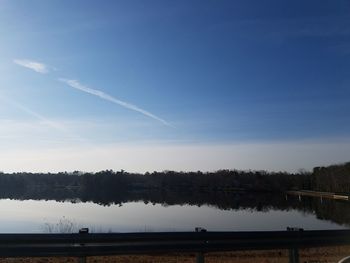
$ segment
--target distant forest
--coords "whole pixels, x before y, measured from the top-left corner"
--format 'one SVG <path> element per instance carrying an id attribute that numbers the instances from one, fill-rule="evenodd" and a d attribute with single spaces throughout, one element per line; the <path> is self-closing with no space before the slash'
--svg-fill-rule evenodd
<path id="1" fill-rule="evenodd" d="M 65 172 L 55 173 L 16 173 L 8 174 L 4 173 L 0 174 L 0 194 L 9 193 L 16 191 L 24 193 L 28 191 L 50 191 L 61 188 L 69 189 L 73 189 L 82 193 L 110 193 L 114 195 L 119 195 L 129 191 L 157 190 L 183 192 L 198 192 L 202 193 L 217 192 L 257 191 L 262 192 L 282 192 L 294 188 L 310 188 L 310 174 L 306 173 L 291 174 L 287 173 L 271 173 L 263 171 L 248 171 L 222 170 L 214 172 L 182 172 L 168 171 L 147 173 L 143 174 L 119 171 L 106 170 L 94 173 L 82 173 L 77 171 L 72 173 Z"/>
<path id="2" fill-rule="evenodd" d="M 326 167 L 315 167 L 309 177 L 310 184 L 310 188 L 313 190 L 325 191 L 329 192 L 350 193 L 350 162 L 344 164 L 338 165 L 334 165 Z"/>
<path id="3" fill-rule="evenodd" d="M 235 192 L 244 191 L 278 193 L 284 192 L 291 189 L 300 189 L 324 191 L 344 193 L 350 193 L 350 162 L 344 164 L 328 166 L 329 167 L 315 167 L 312 172 L 289 173 L 283 172 L 249 171 L 227 170 L 221 170 L 214 172 L 182 172 L 168 171 L 147 173 L 143 174 L 109 170 L 92 173 L 83 173 L 78 171 L 71 173 L 66 172 L 56 173 L 0 173 L 0 197 L 4 195 L 10 195 L 15 192 L 20 192 L 24 194 L 27 192 L 49 192 L 55 189 L 70 189 L 80 193 L 82 197 L 86 193 L 104 194 L 121 195 L 126 192 L 131 191 L 153 190 L 183 192 L 200 193 L 231 192 Z"/>

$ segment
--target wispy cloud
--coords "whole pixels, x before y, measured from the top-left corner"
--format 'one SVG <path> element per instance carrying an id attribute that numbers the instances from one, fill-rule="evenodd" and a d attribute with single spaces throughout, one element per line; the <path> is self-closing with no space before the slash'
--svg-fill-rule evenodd
<path id="1" fill-rule="evenodd" d="M 75 80 L 60 78 L 59 81 L 63 82 L 71 87 L 76 89 L 96 96 L 108 101 L 126 108 L 140 113 L 144 115 L 160 122 L 167 126 L 173 127 L 171 124 L 155 115 L 137 106 L 124 101 L 118 99 L 110 95 L 105 93 L 102 91 L 90 88 L 80 83 L 76 80 Z"/>
<path id="2" fill-rule="evenodd" d="M 35 71 L 36 72 L 43 74 L 45 74 L 49 72 L 49 71 L 48 67 L 44 64 L 36 61 L 21 59 L 14 59 L 13 62 L 18 65 L 28 68 Z"/>
<path id="3" fill-rule="evenodd" d="M 4 101 L 6 103 L 22 111 L 40 121 L 40 123 L 52 129 L 59 131 L 67 136 L 67 138 L 73 139 L 73 140 L 82 142 L 86 142 L 86 140 L 78 135 L 72 133 L 63 123 L 56 121 L 50 119 L 33 110 L 14 100 L 4 96 L 0 94 L 0 99 Z"/>
<path id="4" fill-rule="evenodd" d="M 0 97 L 9 104 L 21 110 L 31 116 L 39 120 L 44 123 L 48 126 L 55 129 L 59 130 L 66 133 L 67 131 L 67 129 L 61 124 L 57 122 L 50 120 L 49 119 L 34 111 L 21 104 L 18 102 L 8 98 Z"/>

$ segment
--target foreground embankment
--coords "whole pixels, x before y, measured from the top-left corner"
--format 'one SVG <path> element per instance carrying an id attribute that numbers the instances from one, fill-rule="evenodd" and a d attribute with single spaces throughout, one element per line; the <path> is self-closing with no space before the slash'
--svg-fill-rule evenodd
<path id="1" fill-rule="evenodd" d="M 243 251 L 219 253 L 207 253 L 205 256 L 205 262 L 208 263 L 275 263 L 289 263 L 288 250 L 270 250 L 266 251 Z M 189 254 L 185 254 L 158 255 L 117 256 L 99 257 L 88 257 L 86 261 L 88 263 L 177 263 L 182 262 L 189 263 L 196 262 L 196 255 L 193 253 Z M 350 246 L 337 246 L 335 247 L 309 248 L 300 250 L 300 262 L 309 263 L 335 263 L 345 257 L 350 255 Z M 0 263 L 11 263 L 15 262 L 24 263 L 79 263 L 79 259 L 75 258 L 63 258 L 10 258 L 0 259 Z"/>

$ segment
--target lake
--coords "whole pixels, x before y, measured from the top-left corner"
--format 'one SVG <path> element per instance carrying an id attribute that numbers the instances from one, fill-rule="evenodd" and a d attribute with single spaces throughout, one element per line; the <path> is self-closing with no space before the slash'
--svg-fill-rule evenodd
<path id="1" fill-rule="evenodd" d="M 301 227 L 306 230 L 329 229 L 342 229 L 349 228 L 350 222 L 350 203 L 342 201 L 329 200 L 307 197 L 303 197 L 300 201 L 297 197 L 280 195 L 271 197 L 267 195 L 255 194 L 246 195 L 236 194 L 232 195 L 227 194 L 210 203 L 198 202 L 197 198 L 184 203 L 182 194 L 180 200 L 176 201 L 176 193 L 170 200 L 166 198 L 161 200 L 149 197 L 150 193 L 136 193 L 137 198 L 133 195 L 127 200 L 119 203 L 111 202 L 107 204 L 100 204 L 89 201 L 84 202 L 79 200 L 66 200 L 0 199 L 0 206 L 1 215 L 0 222 L 0 233 L 33 233 L 66 232 L 65 227 L 70 226 L 69 230 L 74 232 L 83 227 L 89 227 L 91 232 L 134 232 L 175 231 L 193 231 L 195 227 L 203 227 L 210 231 L 246 231 L 269 230 L 285 230 L 287 226 Z"/>

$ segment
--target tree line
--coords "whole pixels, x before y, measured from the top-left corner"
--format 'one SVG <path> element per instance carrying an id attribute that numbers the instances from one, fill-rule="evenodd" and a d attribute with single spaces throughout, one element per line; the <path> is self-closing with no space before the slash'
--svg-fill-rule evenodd
<path id="1" fill-rule="evenodd" d="M 10 194 L 14 191 L 20 191 L 25 195 L 26 192 L 39 192 L 52 191 L 52 189 L 71 189 L 72 192 L 87 193 L 110 192 L 114 194 L 122 193 L 129 190 L 135 191 L 149 189 L 156 189 L 165 191 L 188 192 L 199 192 L 204 193 L 221 191 L 226 192 L 237 192 L 241 191 L 252 192 L 268 192 L 272 193 L 281 192 L 292 189 L 303 189 L 321 191 L 350 193 L 350 162 L 345 164 L 333 165 L 326 167 L 315 167 L 312 172 L 289 173 L 285 172 L 249 171 L 227 170 L 221 170 L 214 172 L 181 172 L 169 171 L 146 173 L 142 174 L 138 173 L 129 173 L 122 170 L 118 171 L 107 170 L 94 173 L 83 173 L 78 171 L 71 173 L 66 172 L 56 173 L 0 173 L 0 194 Z"/>
<path id="2" fill-rule="evenodd" d="M 296 173 L 278 172 L 256 171 L 221 170 L 214 172 L 181 172 L 169 171 L 146 173 L 129 173 L 122 170 L 120 171 L 107 170 L 94 173 L 83 173 L 78 171 L 70 173 L 66 172 L 56 173 L 0 173 L 0 196 L 9 195 L 15 192 L 20 192 L 24 196 L 28 193 L 48 193 L 54 189 L 56 193 L 60 193 L 60 189 L 66 193 L 71 191 L 73 199 L 78 195 L 82 198 L 87 195 L 105 195 L 109 194 L 113 196 L 122 195 L 129 191 L 157 190 L 162 191 L 201 193 L 230 192 L 238 192 L 242 191 L 251 192 L 259 192 L 280 193 L 292 189 L 302 189 L 335 192 L 350 193 L 350 162 L 344 164 L 334 165 L 326 167 L 315 167 L 312 172 L 302 172 Z"/>
<path id="3" fill-rule="evenodd" d="M 330 192 L 334 192 L 345 193 L 350 194 L 350 162 L 348 162 L 343 164 L 333 165 L 326 167 L 315 167 L 310 175 L 310 185 L 313 190 Z"/>
<path id="4" fill-rule="evenodd" d="M 303 188 L 308 174 L 293 174 L 282 172 L 250 171 L 224 170 L 213 172 L 184 172 L 166 171 L 141 174 L 137 173 L 129 173 L 122 170 L 119 171 L 106 170 L 94 173 L 69 172 L 55 173 L 0 173 L 0 189 L 2 193 L 6 192 L 10 192 L 16 189 L 21 190 L 25 193 L 27 189 L 41 191 L 47 189 L 61 188 L 72 189 L 80 189 L 95 192 L 99 190 L 104 192 L 109 191 L 116 193 L 131 190 L 158 189 L 166 190 L 200 192 L 227 191 L 248 191 L 271 192 L 282 192 L 291 188 Z"/>

